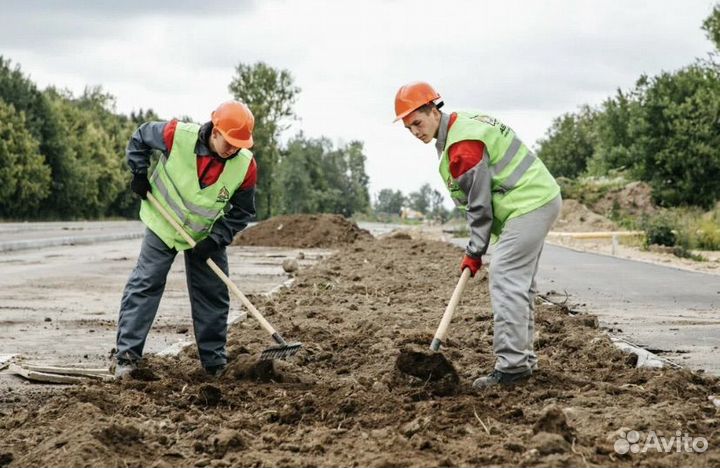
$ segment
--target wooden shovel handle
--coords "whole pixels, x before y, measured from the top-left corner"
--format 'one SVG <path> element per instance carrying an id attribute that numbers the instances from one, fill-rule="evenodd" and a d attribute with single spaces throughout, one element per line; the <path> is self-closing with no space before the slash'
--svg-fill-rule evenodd
<path id="1" fill-rule="evenodd" d="M 455 309 L 460 299 L 462 293 L 471 273 L 470 268 L 464 268 L 449 302 L 444 313 L 430 347 L 434 351 L 438 351 L 447 334 L 448 328 L 454 314 Z"/>
<path id="2" fill-rule="evenodd" d="M 275 329 L 253 305 L 247 298 L 211 258 L 206 259 L 207 264 L 226 285 L 239 299 L 266 331 L 272 335 L 277 333 Z M 150 192 L 147 192 L 147 199 L 176 230 L 191 247 L 195 246 L 196 242 L 168 212 Z"/>

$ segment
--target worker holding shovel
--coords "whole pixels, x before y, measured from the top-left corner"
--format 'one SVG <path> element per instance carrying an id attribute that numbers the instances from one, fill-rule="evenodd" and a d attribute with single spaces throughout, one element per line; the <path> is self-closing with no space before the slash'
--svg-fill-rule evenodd
<path id="1" fill-rule="evenodd" d="M 426 82 L 414 82 L 401 87 L 395 97 L 396 121 L 401 119 L 412 134 L 426 144 L 434 140 L 440 162 L 439 172 L 455 204 L 466 213 L 470 231 L 470 239 L 461 263 L 461 271 L 468 269 L 472 277 L 480 269 L 492 235 L 496 237 L 490 272 L 490 292 L 494 321 L 493 347 L 496 358 L 494 369 L 489 375 L 476 379 L 472 385 L 477 388 L 518 383 L 530 377 L 538 362 L 533 349 L 535 278 L 545 238 L 561 207 L 560 188 L 545 166 L 522 142 L 510 128 L 496 119 L 479 112 L 441 112 L 443 103 L 439 94 Z"/>
<path id="2" fill-rule="evenodd" d="M 183 250 L 195 336 L 201 363 L 208 375 L 219 376 L 227 364 L 226 352 L 227 318 L 229 310 L 229 296 L 227 287 L 211 269 L 207 260 L 212 259 L 226 275 L 228 264 L 225 248 L 255 215 L 254 197 L 256 178 L 256 164 L 248 148 L 253 146 L 254 116 L 244 103 L 230 101 L 222 104 L 212 113 L 210 122 L 201 125 L 176 121 L 143 123 L 131 137 L 126 151 L 128 164 L 133 174 L 131 189 L 142 198 L 140 218 L 147 227 L 137 263 L 125 287 L 119 314 L 115 360 L 115 377 L 120 379 L 131 374 L 141 358 L 146 339 L 154 319 L 165 287 L 167 275 L 177 253 Z M 173 213 L 189 237 L 181 235 L 165 218 L 166 212 Z M 157 149 L 162 155 L 152 175 L 148 178 L 151 153 Z"/>

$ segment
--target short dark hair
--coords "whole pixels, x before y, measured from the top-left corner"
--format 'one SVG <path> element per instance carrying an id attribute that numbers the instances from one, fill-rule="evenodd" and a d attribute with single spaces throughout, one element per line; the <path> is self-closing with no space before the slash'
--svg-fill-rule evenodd
<path id="1" fill-rule="evenodd" d="M 438 110 L 443 107 L 444 103 L 443 101 L 439 101 L 437 104 L 433 102 L 430 102 L 425 104 L 421 106 L 417 109 L 415 110 L 425 114 L 429 114 L 433 108 L 438 109 Z"/>

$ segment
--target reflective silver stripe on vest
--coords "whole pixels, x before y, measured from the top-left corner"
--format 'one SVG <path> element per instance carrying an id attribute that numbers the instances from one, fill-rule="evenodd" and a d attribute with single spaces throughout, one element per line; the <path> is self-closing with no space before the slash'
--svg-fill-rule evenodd
<path id="1" fill-rule="evenodd" d="M 501 159 L 501 160 L 492 167 L 492 175 L 496 176 L 502 172 L 510 163 L 516 155 L 522 145 L 521 140 L 516 137 L 514 137 L 510 145 Z"/>
<path id="2" fill-rule="evenodd" d="M 209 210 L 206 208 L 198 206 L 183 199 L 183 201 L 187 208 L 193 213 L 209 219 L 214 220 L 221 212 L 217 210 L 215 211 Z"/>
<path id="3" fill-rule="evenodd" d="M 186 219 L 185 214 L 182 210 L 169 195 L 167 188 L 162 180 L 159 176 L 157 170 L 153 175 L 153 182 L 155 182 L 157 188 L 167 203 L 173 211 L 182 222 L 182 224 L 188 226 L 193 232 L 200 233 L 209 232 L 211 226 L 207 226 L 196 223 Z"/>
<path id="4" fill-rule="evenodd" d="M 537 158 L 532 152 L 528 152 L 528 153 L 503 183 L 499 187 L 499 191 L 503 193 L 513 189 L 517 184 L 525 173 L 531 166 Z"/>

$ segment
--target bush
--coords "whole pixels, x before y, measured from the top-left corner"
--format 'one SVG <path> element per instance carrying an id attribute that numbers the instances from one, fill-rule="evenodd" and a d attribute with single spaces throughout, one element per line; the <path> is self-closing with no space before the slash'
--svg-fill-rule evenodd
<path id="1" fill-rule="evenodd" d="M 668 215 L 660 215 L 660 216 L 648 218 L 641 229 L 645 231 L 646 245 L 656 245 L 674 247 L 677 243 L 677 237 L 674 222 Z"/>
<path id="2" fill-rule="evenodd" d="M 702 257 L 692 252 L 693 249 L 712 250 L 720 250 L 720 224 L 716 220 L 718 209 L 703 214 L 701 210 L 695 207 L 684 207 L 682 208 L 665 209 L 640 221 L 639 226 L 646 234 L 645 246 L 656 245 L 672 247 L 675 255 L 680 257 L 703 261 Z"/>
<path id="3" fill-rule="evenodd" d="M 583 204 L 589 206 L 594 204 L 610 191 L 624 187 L 628 181 L 621 175 L 616 175 L 612 177 L 580 177 L 576 179 L 571 179 L 564 177 L 557 177 L 556 180 L 561 189 L 562 199 L 574 199 Z"/>
<path id="4" fill-rule="evenodd" d="M 705 219 L 700 221 L 699 225 L 695 232 L 697 244 L 697 248 L 705 250 L 720 250 L 720 226 L 712 220 Z"/>

